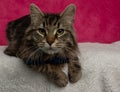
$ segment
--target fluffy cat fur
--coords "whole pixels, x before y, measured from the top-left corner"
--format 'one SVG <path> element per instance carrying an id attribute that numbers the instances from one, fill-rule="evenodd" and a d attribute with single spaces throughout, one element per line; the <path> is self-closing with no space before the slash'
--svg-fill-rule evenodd
<path id="1" fill-rule="evenodd" d="M 81 75 L 81 68 L 79 60 L 78 55 L 79 52 L 75 34 L 73 24 L 74 24 L 75 6 L 71 4 L 72 5 L 67 6 L 67 7 L 62 13 L 58 14 L 53 14 L 43 13 L 35 4 L 31 4 L 30 7 L 30 14 L 18 19 L 8 23 L 8 26 L 6 30 L 8 40 L 9 44 L 5 51 L 4 51 L 6 55 L 15 56 L 21 58 L 24 62 L 28 62 L 30 60 L 34 61 L 32 62 L 40 61 L 45 62 L 51 58 L 57 57 L 64 58 L 69 58 L 68 69 L 68 78 L 66 75 L 62 70 L 62 69 L 66 63 L 58 64 L 54 64 L 50 63 L 35 65 L 36 64 L 30 65 L 33 69 L 34 69 L 40 72 L 45 73 L 48 77 L 50 79 L 59 86 L 62 87 L 66 86 L 68 84 L 68 80 L 72 83 L 74 83 L 78 81 L 80 79 Z"/>

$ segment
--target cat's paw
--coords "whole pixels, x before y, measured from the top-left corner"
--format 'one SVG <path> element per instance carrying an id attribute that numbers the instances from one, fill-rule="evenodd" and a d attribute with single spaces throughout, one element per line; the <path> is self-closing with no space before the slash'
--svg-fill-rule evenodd
<path id="1" fill-rule="evenodd" d="M 69 72 L 69 81 L 72 83 L 74 83 L 78 81 L 81 77 L 81 72 L 77 73 L 74 73 L 70 74 Z"/>
<path id="2" fill-rule="evenodd" d="M 68 79 L 66 78 L 61 78 L 57 80 L 56 81 L 55 83 L 60 87 L 65 87 L 68 83 Z"/>
<path id="3" fill-rule="evenodd" d="M 68 79 L 65 73 L 63 72 L 55 72 L 51 73 L 48 75 L 51 80 L 53 80 L 54 83 L 58 85 L 57 86 L 61 87 L 65 87 L 68 83 Z"/>
<path id="4" fill-rule="evenodd" d="M 74 66 L 70 68 L 69 67 L 68 74 L 69 80 L 71 83 L 75 83 L 76 82 L 80 79 L 82 74 L 81 70 L 81 66 L 80 65 L 76 63 L 75 65 L 74 63 Z"/>

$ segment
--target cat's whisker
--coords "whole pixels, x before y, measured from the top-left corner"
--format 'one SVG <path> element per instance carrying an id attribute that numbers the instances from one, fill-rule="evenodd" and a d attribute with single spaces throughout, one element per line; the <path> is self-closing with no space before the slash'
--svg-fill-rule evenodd
<path id="1" fill-rule="evenodd" d="M 66 47 L 65 46 L 65 50 L 70 51 L 68 52 L 74 53 L 75 52 L 72 48 Z"/>
<path id="2" fill-rule="evenodd" d="M 39 43 L 38 46 L 42 48 L 43 47 L 44 47 L 45 42 L 41 42 L 43 43 Z"/>
<path id="3" fill-rule="evenodd" d="M 46 43 L 43 42 L 41 43 L 38 44 L 40 45 L 44 45 Z"/>
<path id="4" fill-rule="evenodd" d="M 41 49 L 39 48 L 37 49 L 33 52 L 31 54 L 28 58 L 27 61 L 29 61 L 33 56 L 33 60 L 35 60 L 36 53 Z"/>
<path id="5" fill-rule="evenodd" d="M 56 44 L 56 47 L 60 48 L 65 46 L 63 45 L 65 44 Z"/>
<path id="6" fill-rule="evenodd" d="M 70 53 L 67 54 L 71 57 L 75 55 L 76 53 L 77 55 L 76 50 L 75 52 L 72 48 L 68 48 L 68 46 L 65 50 Z"/>
<path id="7" fill-rule="evenodd" d="M 33 48 L 34 48 L 36 47 L 32 46 L 31 47 L 23 49 L 23 51 L 19 52 L 16 53 L 16 56 L 22 55 L 24 53 Z"/>

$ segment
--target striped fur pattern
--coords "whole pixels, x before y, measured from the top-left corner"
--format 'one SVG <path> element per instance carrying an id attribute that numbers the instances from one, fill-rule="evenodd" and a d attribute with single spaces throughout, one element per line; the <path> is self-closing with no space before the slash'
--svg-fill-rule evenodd
<path id="1" fill-rule="evenodd" d="M 47 74 L 48 78 L 55 82 L 58 86 L 63 87 L 67 86 L 68 80 L 72 83 L 74 83 L 78 81 L 80 79 L 81 75 L 81 67 L 79 61 L 78 54 L 79 52 L 73 25 L 74 21 L 75 10 L 75 6 L 73 5 L 69 5 L 62 13 L 58 14 L 53 14 L 43 13 L 36 5 L 32 4 L 31 3 L 30 10 L 30 15 L 23 16 L 23 17 L 8 23 L 8 26 L 6 30 L 8 40 L 9 44 L 5 51 L 4 51 L 6 55 L 15 56 L 21 58 L 25 63 L 30 60 L 31 60 L 35 63 L 36 60 L 39 61 L 45 62 L 50 59 L 55 57 L 64 58 L 69 58 L 68 69 L 68 78 L 67 76 L 62 70 L 63 66 L 64 68 L 65 63 L 55 65 L 50 63 L 44 64 L 34 65 L 36 64 L 30 65 L 28 65 L 37 71 Z"/>

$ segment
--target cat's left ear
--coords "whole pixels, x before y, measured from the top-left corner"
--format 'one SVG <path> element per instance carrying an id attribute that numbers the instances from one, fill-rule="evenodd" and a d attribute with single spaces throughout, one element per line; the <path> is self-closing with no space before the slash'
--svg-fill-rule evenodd
<path id="1" fill-rule="evenodd" d="M 76 12 L 76 8 L 74 4 L 71 4 L 67 6 L 64 11 L 60 14 L 61 18 L 61 20 L 70 24 L 73 24 L 74 20 L 75 12 Z"/>
<path id="2" fill-rule="evenodd" d="M 31 20 L 31 24 L 35 25 L 38 24 L 44 15 L 44 13 L 39 9 L 40 8 L 35 5 L 35 4 L 31 4 L 30 7 L 30 12 Z"/>

